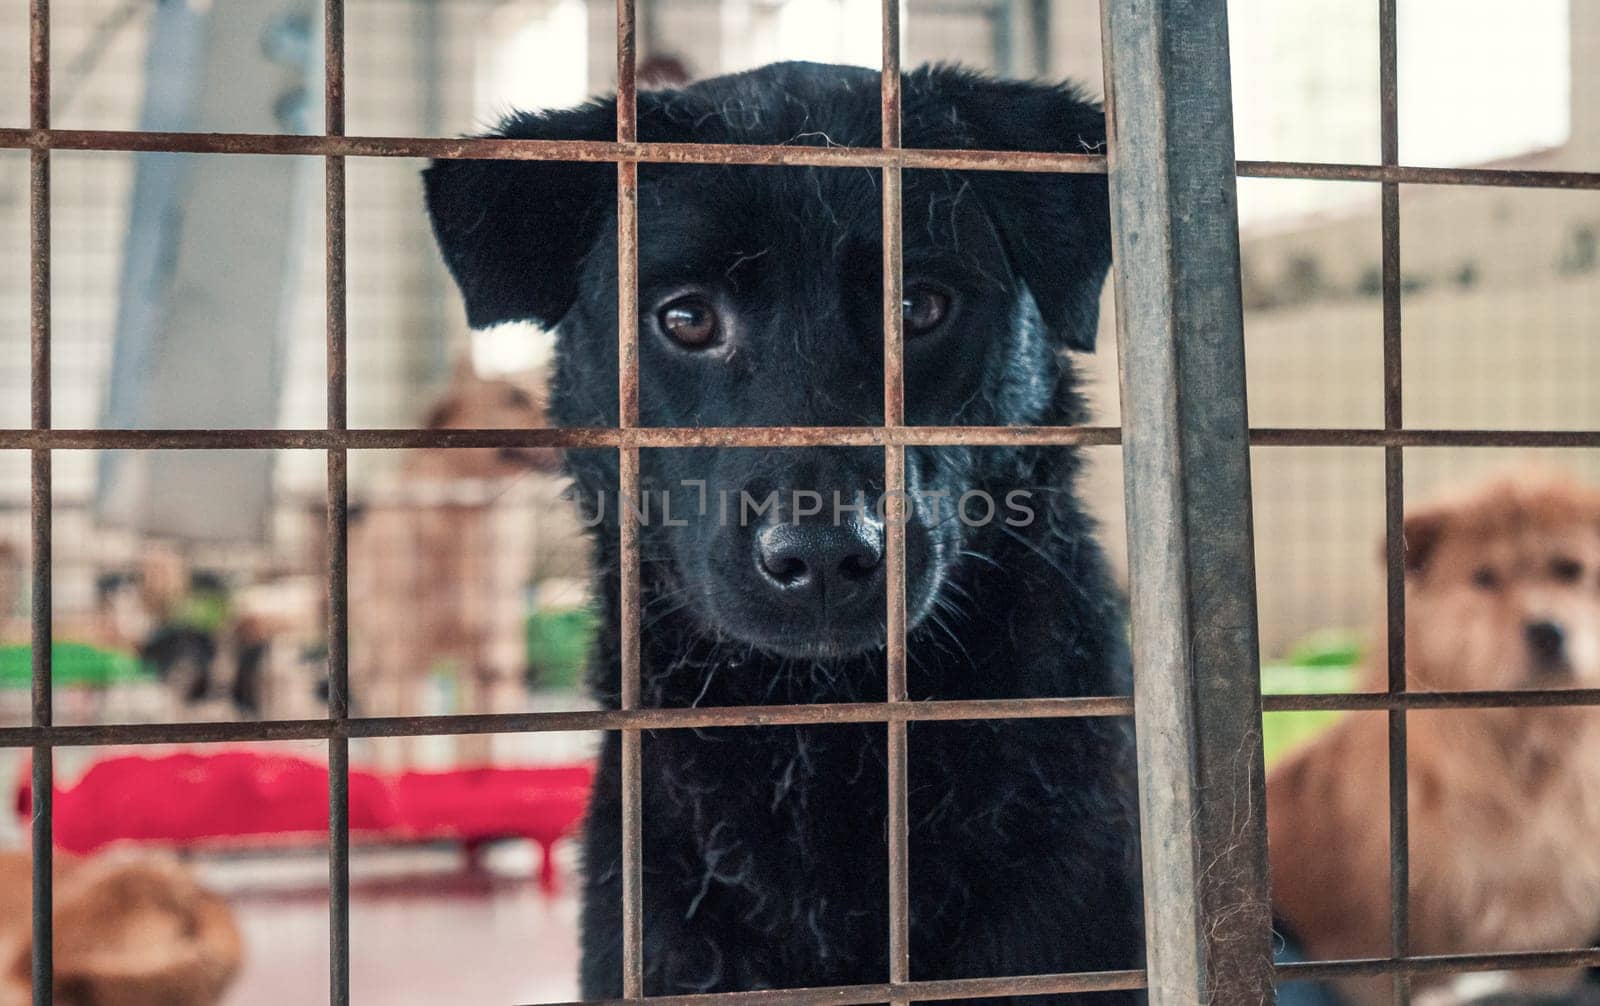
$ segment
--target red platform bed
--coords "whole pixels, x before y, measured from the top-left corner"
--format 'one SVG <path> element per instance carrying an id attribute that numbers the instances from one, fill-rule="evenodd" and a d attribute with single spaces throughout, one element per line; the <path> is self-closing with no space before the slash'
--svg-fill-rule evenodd
<path id="1" fill-rule="evenodd" d="M 313 759 L 251 750 L 223 750 L 218 752 L 112 756 L 94 763 L 73 786 L 55 788 L 53 806 L 55 844 L 80 856 L 120 841 L 151 843 L 178 849 L 226 849 L 318 845 L 326 842 L 329 821 L 327 766 Z M 349 817 L 352 842 L 411 843 L 459 841 L 471 852 L 496 839 L 525 839 L 537 844 L 543 854 L 538 879 L 546 892 L 555 886 L 551 847 L 575 829 L 584 812 L 593 775 L 590 763 L 515 768 L 489 767 L 432 772 L 412 771 L 389 775 L 352 767 L 349 786 Z M 24 772 L 14 807 L 22 818 L 31 816 L 31 787 Z"/>

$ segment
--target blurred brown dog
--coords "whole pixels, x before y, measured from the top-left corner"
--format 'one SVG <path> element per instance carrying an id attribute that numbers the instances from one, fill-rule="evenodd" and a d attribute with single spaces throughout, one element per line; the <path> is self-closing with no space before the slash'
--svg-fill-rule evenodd
<path id="1" fill-rule="evenodd" d="M 1421 710 L 1408 713 L 1411 952 L 1422 955 L 1564 949 L 1587 945 L 1600 931 L 1600 711 L 1593 707 Z M 1600 687 L 1600 492 L 1565 481 L 1539 478 L 1499 482 L 1464 498 L 1415 510 L 1405 518 L 1407 679 L 1414 692 Z M 1280 919 L 1313 959 L 1386 956 L 1390 950 L 1386 715 L 1355 712 L 1276 767 L 1267 784 L 1274 907 Z M 1341 985 L 1352 1003 L 1389 1003 L 1387 978 Z M 1514 982 L 1545 987 L 1569 984 L 1575 973 L 1519 973 Z M 1377 664 L 1369 668 L 1368 689 L 1382 690 L 1385 673 Z"/>
<path id="2" fill-rule="evenodd" d="M 418 715 L 424 711 L 423 693 L 434 665 L 444 660 L 455 664 L 459 711 L 503 711 L 524 669 L 523 588 L 533 566 L 527 536 L 530 515 L 507 495 L 533 472 L 550 472 L 560 465 L 555 449 L 510 447 L 409 451 L 396 478 L 364 501 L 349 525 L 350 659 L 351 698 L 365 715 Z M 431 429 L 489 429 L 546 426 L 544 405 L 531 390 L 510 381 L 480 377 L 464 359 L 442 397 L 429 409 L 424 424 Z M 481 757 L 487 752 L 481 737 L 469 741 L 467 757 Z"/>
<path id="3" fill-rule="evenodd" d="M 57 1006 L 211 1006 L 219 1001 L 242 965 L 242 941 L 230 908 L 219 896 L 201 887 L 186 868 L 164 855 L 113 853 L 79 861 L 58 852 L 54 858 L 53 958 Z M 31 1001 L 30 857 L 24 853 L 0 853 L 0 1006 L 20 1006 Z"/>

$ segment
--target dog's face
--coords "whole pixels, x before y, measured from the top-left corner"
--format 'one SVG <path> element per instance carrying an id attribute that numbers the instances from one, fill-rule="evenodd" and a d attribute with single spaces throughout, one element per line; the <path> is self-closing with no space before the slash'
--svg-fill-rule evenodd
<path id="1" fill-rule="evenodd" d="M 877 170 L 645 164 L 639 167 L 639 411 L 643 426 L 860 426 L 883 422 L 881 175 Z M 906 171 L 903 180 L 905 412 L 912 425 L 1045 424 L 1082 420 L 1064 350 L 1092 348 L 1109 247 L 1105 180 L 1093 175 Z M 641 478 L 655 516 L 642 528 L 648 570 L 674 587 L 706 627 L 769 651 L 797 656 L 839 656 L 883 645 L 884 455 L 880 448 L 700 449 L 642 451 Z M 617 420 L 616 171 L 610 165 L 440 161 L 427 172 L 428 202 L 441 248 L 462 289 L 474 326 L 528 318 L 559 332 L 552 409 L 560 425 L 613 425 Z M 878 74 L 857 68 L 782 64 L 639 97 L 639 134 L 645 141 L 872 146 L 879 144 Z M 1064 88 L 994 82 L 948 68 L 914 72 L 904 79 L 903 134 L 906 147 L 1093 151 L 1104 138 L 1101 112 Z M 978 518 L 1022 520 L 1027 503 L 1006 497 L 1026 468 L 1015 450 L 955 448 L 907 451 L 907 606 L 913 626 L 931 610 Z M 615 106 L 598 102 L 571 111 L 513 117 L 496 135 L 522 138 L 613 139 Z M 575 450 L 569 462 L 584 492 L 602 498 L 607 525 L 615 523 L 616 455 Z M 957 512 L 964 493 L 984 493 Z"/>
<path id="2" fill-rule="evenodd" d="M 1407 604 L 1407 646 L 1422 687 L 1440 690 L 1600 687 L 1600 492 L 1566 483 L 1521 481 L 1497 484 L 1462 502 L 1435 506 L 1408 515 L 1405 524 L 1408 581 Z"/>
<path id="3" fill-rule="evenodd" d="M 521 429 L 545 426 L 547 421 L 546 410 L 534 390 L 508 380 L 479 376 L 464 359 L 458 366 L 449 385 L 429 407 L 423 422 L 428 429 Z M 554 470 L 559 467 L 558 453 L 552 448 L 503 447 L 453 450 L 447 455 L 452 474 L 462 477 L 488 479 L 513 478 L 532 470 Z"/>

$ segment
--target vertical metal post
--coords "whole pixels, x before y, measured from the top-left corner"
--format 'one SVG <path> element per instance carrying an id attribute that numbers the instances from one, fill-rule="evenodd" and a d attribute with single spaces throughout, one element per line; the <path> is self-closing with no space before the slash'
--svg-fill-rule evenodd
<path id="1" fill-rule="evenodd" d="M 1398 959 L 1409 955 L 1409 861 L 1407 712 L 1402 706 L 1388 710 L 1388 765 L 1391 926 L 1391 955 Z M 1406 692 L 1404 497 L 1403 450 L 1399 445 L 1385 446 L 1385 492 L 1387 683 L 1390 693 Z M 1384 390 L 1384 429 L 1390 433 L 1402 429 L 1401 263 L 1399 185 L 1395 182 L 1381 183 L 1382 298 Z M 1387 167 L 1398 165 L 1397 0 L 1379 0 L 1381 135 L 1381 163 Z M 1394 1006 L 1406 1006 L 1410 1001 L 1410 975 L 1398 970 L 1391 975 Z"/>
<path id="2" fill-rule="evenodd" d="M 348 480 L 346 448 L 340 446 L 327 449 L 328 537 L 328 715 L 335 727 L 328 741 L 329 802 L 330 1006 L 348 1006 L 350 995 L 349 960 L 349 741 L 343 728 L 349 713 L 348 674 Z M 344 156 L 325 157 L 325 278 L 326 288 L 327 422 L 330 432 L 345 433 L 347 426 L 346 172 Z M 325 134 L 340 136 L 345 130 L 344 0 L 324 0 Z"/>
<path id="3" fill-rule="evenodd" d="M 30 152 L 30 268 L 31 426 L 38 431 L 51 427 L 51 223 L 50 150 L 34 148 Z M 32 610 L 31 631 L 32 725 L 49 728 L 53 723 L 52 617 L 52 454 L 48 447 L 31 451 Z M 32 999 L 35 1006 L 50 1006 L 53 1002 L 53 748 L 49 742 L 32 747 Z M 41 131 L 50 127 L 50 81 L 49 0 L 30 0 L 30 128 Z"/>
<path id="4" fill-rule="evenodd" d="M 621 735 L 622 808 L 623 996 L 638 999 L 644 996 L 642 826 L 642 737 L 638 728 L 628 728 Z M 638 289 L 638 163 L 630 161 L 617 164 L 619 429 L 633 428 L 639 425 Z M 642 691 L 640 653 L 641 625 L 640 596 L 641 557 L 638 520 L 640 449 L 633 444 L 619 448 L 620 534 L 620 705 L 624 710 L 639 709 Z M 634 0 L 617 0 L 617 141 L 628 144 L 637 140 L 636 7 Z"/>
<path id="5" fill-rule="evenodd" d="M 910 981 L 909 828 L 908 819 L 908 725 L 902 718 L 886 722 L 889 982 L 899 984 Z M 884 424 L 887 429 L 904 425 L 903 255 L 902 170 L 897 164 L 882 168 L 882 307 Z M 894 703 L 907 700 L 906 659 L 905 534 L 906 515 L 904 446 L 891 444 L 884 447 L 885 472 L 886 660 L 886 699 Z M 881 26 L 881 147 L 896 150 L 902 143 L 901 117 L 900 0 L 883 0 Z M 905 1000 L 896 999 L 892 1006 L 903 1006 Z"/>
<path id="6" fill-rule="evenodd" d="M 1226 0 L 1102 0 L 1107 59 L 1109 154 L 1121 383 L 1150 998 L 1154 1006 L 1260 1004 L 1272 999 L 1256 598 Z"/>

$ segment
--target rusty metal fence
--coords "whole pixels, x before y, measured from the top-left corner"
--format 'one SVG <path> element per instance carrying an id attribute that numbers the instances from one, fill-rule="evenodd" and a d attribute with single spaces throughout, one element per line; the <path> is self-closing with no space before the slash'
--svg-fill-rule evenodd
<path id="1" fill-rule="evenodd" d="M 1261 1004 L 1281 982 L 1388 973 L 1403 1004 L 1411 975 L 1600 964 L 1600 950 L 1415 958 L 1407 943 L 1406 713 L 1414 709 L 1600 703 L 1600 690 L 1412 694 L 1405 689 L 1402 451 L 1413 446 L 1600 447 L 1600 431 L 1406 429 L 1401 414 L 1399 189 L 1403 183 L 1600 189 L 1600 173 L 1406 167 L 1399 162 L 1395 0 L 1379 0 L 1382 158 L 1378 165 L 1234 161 L 1226 0 L 1102 0 L 1109 148 L 1101 155 L 905 149 L 900 146 L 900 4 L 884 0 L 882 20 L 882 142 L 876 149 L 640 143 L 635 122 L 635 0 L 617 0 L 618 129 L 615 143 L 344 135 L 344 0 L 324 0 L 325 130 L 322 135 L 206 134 L 51 129 L 48 0 L 30 0 L 30 124 L 0 130 L 0 147 L 30 151 L 31 428 L 0 431 L 0 447 L 32 452 L 32 724 L 0 729 L 0 745 L 33 750 L 33 1003 L 52 1003 L 52 753 L 56 746 L 303 739 L 326 740 L 329 766 L 330 1002 L 349 1003 L 349 738 L 530 731 L 618 730 L 623 736 L 623 1002 L 643 998 L 640 731 L 720 726 L 884 722 L 888 733 L 889 980 L 886 984 L 662 997 L 675 1006 L 819 1006 L 1147 988 L 1155 1004 Z M 541 446 L 618 448 L 623 494 L 636 495 L 642 447 L 801 445 L 881 446 L 890 508 L 902 508 L 907 445 L 1123 445 L 1136 679 L 1135 696 L 909 702 L 906 691 L 904 523 L 889 519 L 887 702 L 763 707 L 655 709 L 640 706 L 639 515 L 622 508 L 622 705 L 618 710 L 353 719 L 348 701 L 347 451 L 357 449 Z M 51 425 L 50 158 L 52 149 L 320 155 L 326 167 L 327 423 L 317 430 L 56 430 Z M 330 692 L 326 719 L 255 722 L 65 726 L 52 724 L 51 621 L 51 458 L 56 449 L 314 449 L 326 452 Z M 347 157 L 493 158 L 617 163 L 620 414 L 617 428 L 492 430 L 359 430 L 346 426 L 345 166 Z M 637 172 L 640 163 L 854 166 L 882 172 L 884 425 L 876 428 L 645 428 L 638 425 L 637 288 Z M 1133 715 L 1138 729 L 1148 954 L 1143 971 L 914 981 L 909 970 L 907 724 L 911 721 Z M 1112 201 L 1124 427 L 1051 428 L 907 427 L 902 421 L 901 172 L 924 169 L 1109 173 Z M 1250 429 L 1246 423 L 1235 177 L 1373 181 L 1382 185 L 1384 425 L 1370 429 Z M 1385 451 L 1389 691 L 1375 694 L 1259 696 L 1249 446 L 1380 446 Z M 1387 710 L 1389 720 L 1392 952 L 1388 958 L 1273 965 L 1259 724 L 1264 710 Z"/>

